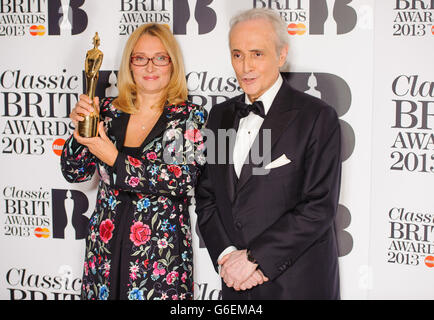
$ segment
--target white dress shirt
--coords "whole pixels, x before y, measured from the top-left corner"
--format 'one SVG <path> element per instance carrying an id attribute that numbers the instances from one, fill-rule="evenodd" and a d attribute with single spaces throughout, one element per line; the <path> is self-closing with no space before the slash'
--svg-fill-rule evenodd
<path id="1" fill-rule="evenodd" d="M 238 129 L 234 147 L 233 156 L 234 168 L 238 178 L 240 177 L 241 170 L 255 139 L 264 120 L 265 119 L 251 111 L 248 116 L 241 118 Z M 281 75 L 279 74 L 278 78 L 274 84 L 262 95 L 256 101 L 262 101 L 264 107 L 265 115 L 267 114 L 273 102 L 273 101 L 283 82 Z M 246 93 L 245 98 L 245 104 L 252 104 Z"/>
<path id="2" fill-rule="evenodd" d="M 252 112 L 250 112 L 248 116 L 241 118 L 238 129 L 234 146 L 233 156 L 234 168 L 238 178 L 240 177 L 241 170 L 244 163 L 254 141 L 264 120 L 262 117 Z M 283 82 L 283 77 L 279 74 L 278 78 L 274 84 L 262 95 L 256 101 L 262 101 L 265 113 L 266 116 Z M 233 251 L 237 250 L 237 248 L 233 246 L 229 246 L 218 256 L 218 261 L 225 255 Z M 245 104 L 252 104 L 246 93 L 245 98 Z M 220 272 L 220 265 L 219 270 Z"/>

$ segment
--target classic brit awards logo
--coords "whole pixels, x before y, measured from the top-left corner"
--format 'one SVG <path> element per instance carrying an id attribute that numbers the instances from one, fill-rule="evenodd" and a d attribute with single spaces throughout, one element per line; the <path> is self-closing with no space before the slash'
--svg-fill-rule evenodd
<path id="1" fill-rule="evenodd" d="M 54 239 L 77 240 L 84 239 L 87 233 L 87 227 L 89 220 L 87 213 L 89 208 L 89 202 L 87 197 L 83 192 L 76 190 L 57 189 L 27 188 L 24 189 L 17 186 L 9 185 L 2 188 L 1 192 L 2 224 L 3 235 L 9 237 L 15 237 L 33 239 L 37 238 L 42 239 L 52 238 Z"/>
<path id="2" fill-rule="evenodd" d="M 260 0 L 253 0 L 253 8 L 269 8 L 278 12 L 282 20 L 288 24 L 288 34 L 292 36 L 313 35 L 340 35 L 349 33 L 354 29 L 357 23 L 357 11 L 351 6 L 352 0 Z"/>
<path id="3" fill-rule="evenodd" d="M 387 255 L 387 262 L 393 264 L 412 266 L 424 266 L 430 268 L 434 268 L 434 213 L 417 211 L 402 207 L 393 207 L 388 211 L 389 237 L 390 240 Z"/>
<path id="4" fill-rule="evenodd" d="M 391 163 L 390 170 L 396 172 L 416 174 L 434 174 L 434 135 L 433 131 L 434 125 L 434 82 L 423 78 L 422 76 L 415 74 L 402 74 L 395 77 L 392 83 L 392 91 L 393 95 L 392 104 L 394 112 L 393 124 L 391 127 L 394 133 L 394 138 L 391 142 L 391 154 L 390 152 Z"/>
<path id="5" fill-rule="evenodd" d="M 48 238 L 50 234 L 51 217 L 50 216 L 50 192 L 42 188 L 26 189 L 22 189 L 16 186 L 6 186 L 1 189 L 2 203 L 2 232 L 4 236 L 11 237 L 31 238 L 35 237 L 40 238 Z"/>
<path id="6" fill-rule="evenodd" d="M 430 37 L 434 35 L 434 0 L 395 0 L 393 9 L 394 13 L 393 18 L 393 36 L 398 37 Z"/>
<path id="7" fill-rule="evenodd" d="M 61 265 L 56 274 L 51 274 L 47 272 L 38 272 L 26 267 L 11 267 L 6 271 L 5 277 L 6 289 L 10 300 L 80 300 L 81 281 L 81 277 L 74 276 L 71 267 L 67 265 Z"/>
<path id="8" fill-rule="evenodd" d="M 146 23 L 159 23 L 166 24 L 173 27 L 173 33 L 176 35 L 196 34 L 203 35 L 212 32 L 216 26 L 217 22 L 217 15 L 213 7 L 214 0 L 145 0 L 141 1 L 133 0 L 120 0 L 119 35 L 123 35 L 128 36 L 139 26 Z"/>
<path id="9" fill-rule="evenodd" d="M 0 154 L 5 155 L 22 155 L 41 156 L 54 147 L 54 141 L 58 138 L 65 138 L 72 134 L 74 128 L 68 117 L 71 110 L 77 101 L 79 93 L 77 91 L 80 87 L 77 75 L 71 74 L 65 69 L 55 73 L 30 73 L 23 69 L 14 69 L 0 70 L 0 137 Z"/>
<path id="10" fill-rule="evenodd" d="M 88 24 L 88 16 L 83 7 L 85 0 L 34 0 L 22 1 L 0 0 L 0 36 L 16 37 L 19 36 L 41 36 L 48 35 L 52 36 L 71 35 L 76 35 L 84 32 Z"/>
<path id="11" fill-rule="evenodd" d="M 171 11 L 169 0 L 152 0 L 148 1 L 124 0 L 120 0 L 120 7 L 119 35 L 129 35 L 139 26 L 146 23 L 157 23 L 170 24 L 173 18 Z"/>
<path id="12" fill-rule="evenodd" d="M 394 175 L 405 177 L 413 176 L 419 179 L 429 179 L 434 172 L 434 82 L 419 74 L 397 74 L 391 83 L 392 96 L 391 103 L 391 131 L 389 168 Z M 417 209 L 394 205 L 387 213 L 389 244 L 387 254 L 387 263 L 410 266 L 414 267 L 419 266 L 432 268 L 434 259 L 434 213 L 430 210 Z"/>
<path id="13" fill-rule="evenodd" d="M 0 36 L 6 36 L 10 37 L 30 35 L 34 36 L 39 35 L 44 35 L 46 31 L 47 14 L 45 1 L 40 0 L 36 1 L 22 1 L 0 0 Z"/>

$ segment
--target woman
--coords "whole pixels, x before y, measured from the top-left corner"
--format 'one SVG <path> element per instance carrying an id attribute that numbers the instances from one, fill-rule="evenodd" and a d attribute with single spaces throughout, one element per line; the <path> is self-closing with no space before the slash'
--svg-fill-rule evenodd
<path id="1" fill-rule="evenodd" d="M 204 163 L 202 136 L 200 132 L 206 119 L 206 110 L 187 101 L 187 89 L 183 63 L 179 47 L 167 26 L 155 24 L 147 24 L 138 28 L 130 37 L 124 50 L 118 78 L 119 95 L 116 99 L 110 98 L 103 99 L 100 106 L 99 136 L 94 138 L 81 138 L 76 130 L 64 145 L 61 161 L 63 175 L 70 182 L 82 182 L 90 179 L 96 169 L 100 175 L 96 206 L 90 221 L 86 245 L 82 291 L 82 299 L 193 299 L 193 263 L 187 193 L 194 187 Z M 69 116 L 75 124 L 92 111 L 91 101 L 86 95 L 82 95 Z M 94 105 L 99 105 L 96 97 Z"/>

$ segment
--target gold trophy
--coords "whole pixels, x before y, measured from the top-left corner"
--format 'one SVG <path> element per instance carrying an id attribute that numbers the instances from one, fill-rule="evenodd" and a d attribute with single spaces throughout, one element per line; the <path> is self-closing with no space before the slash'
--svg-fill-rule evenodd
<path id="1" fill-rule="evenodd" d="M 94 110 L 91 114 L 86 116 L 82 114 L 79 115 L 86 118 L 78 123 L 78 131 L 80 136 L 88 138 L 97 136 L 99 117 L 98 106 L 96 106 L 94 102 L 95 92 L 99 74 L 99 70 L 101 66 L 103 58 L 103 53 L 97 48 L 100 44 L 100 40 L 97 31 L 93 39 L 94 48 L 88 51 L 86 56 L 85 63 L 85 67 L 86 83 L 87 89 L 86 93 L 92 101 L 92 105 Z"/>

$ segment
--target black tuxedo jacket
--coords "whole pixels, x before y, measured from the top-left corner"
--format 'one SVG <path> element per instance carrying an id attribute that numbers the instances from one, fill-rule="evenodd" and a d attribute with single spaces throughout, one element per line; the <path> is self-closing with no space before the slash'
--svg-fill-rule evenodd
<path id="1" fill-rule="evenodd" d="M 216 163 L 208 162 L 196 188 L 196 206 L 199 228 L 213 262 L 217 267 L 217 258 L 226 247 L 233 245 L 240 249 L 250 249 L 260 268 L 270 280 L 249 290 L 238 292 L 222 283 L 222 299 L 340 299 L 338 264 L 338 255 L 334 225 L 339 196 L 341 167 L 340 152 L 340 127 L 335 110 L 318 99 L 293 89 L 284 81 L 265 119 L 257 137 L 261 137 L 261 130 L 271 129 L 271 145 L 262 145 L 263 156 L 272 161 L 284 155 L 292 162 L 272 169 L 265 175 L 252 174 L 254 168 L 263 168 L 269 163 L 245 163 L 237 180 L 232 164 L 228 164 L 230 148 L 234 147 L 222 139 L 216 139 L 215 147 L 208 142 L 208 154 L 216 153 Z M 244 94 L 212 107 L 207 126 L 217 137 L 219 129 L 236 129 L 239 123 L 235 107 L 237 103 L 244 100 Z M 219 161 L 219 154 L 226 154 L 226 161 Z"/>

